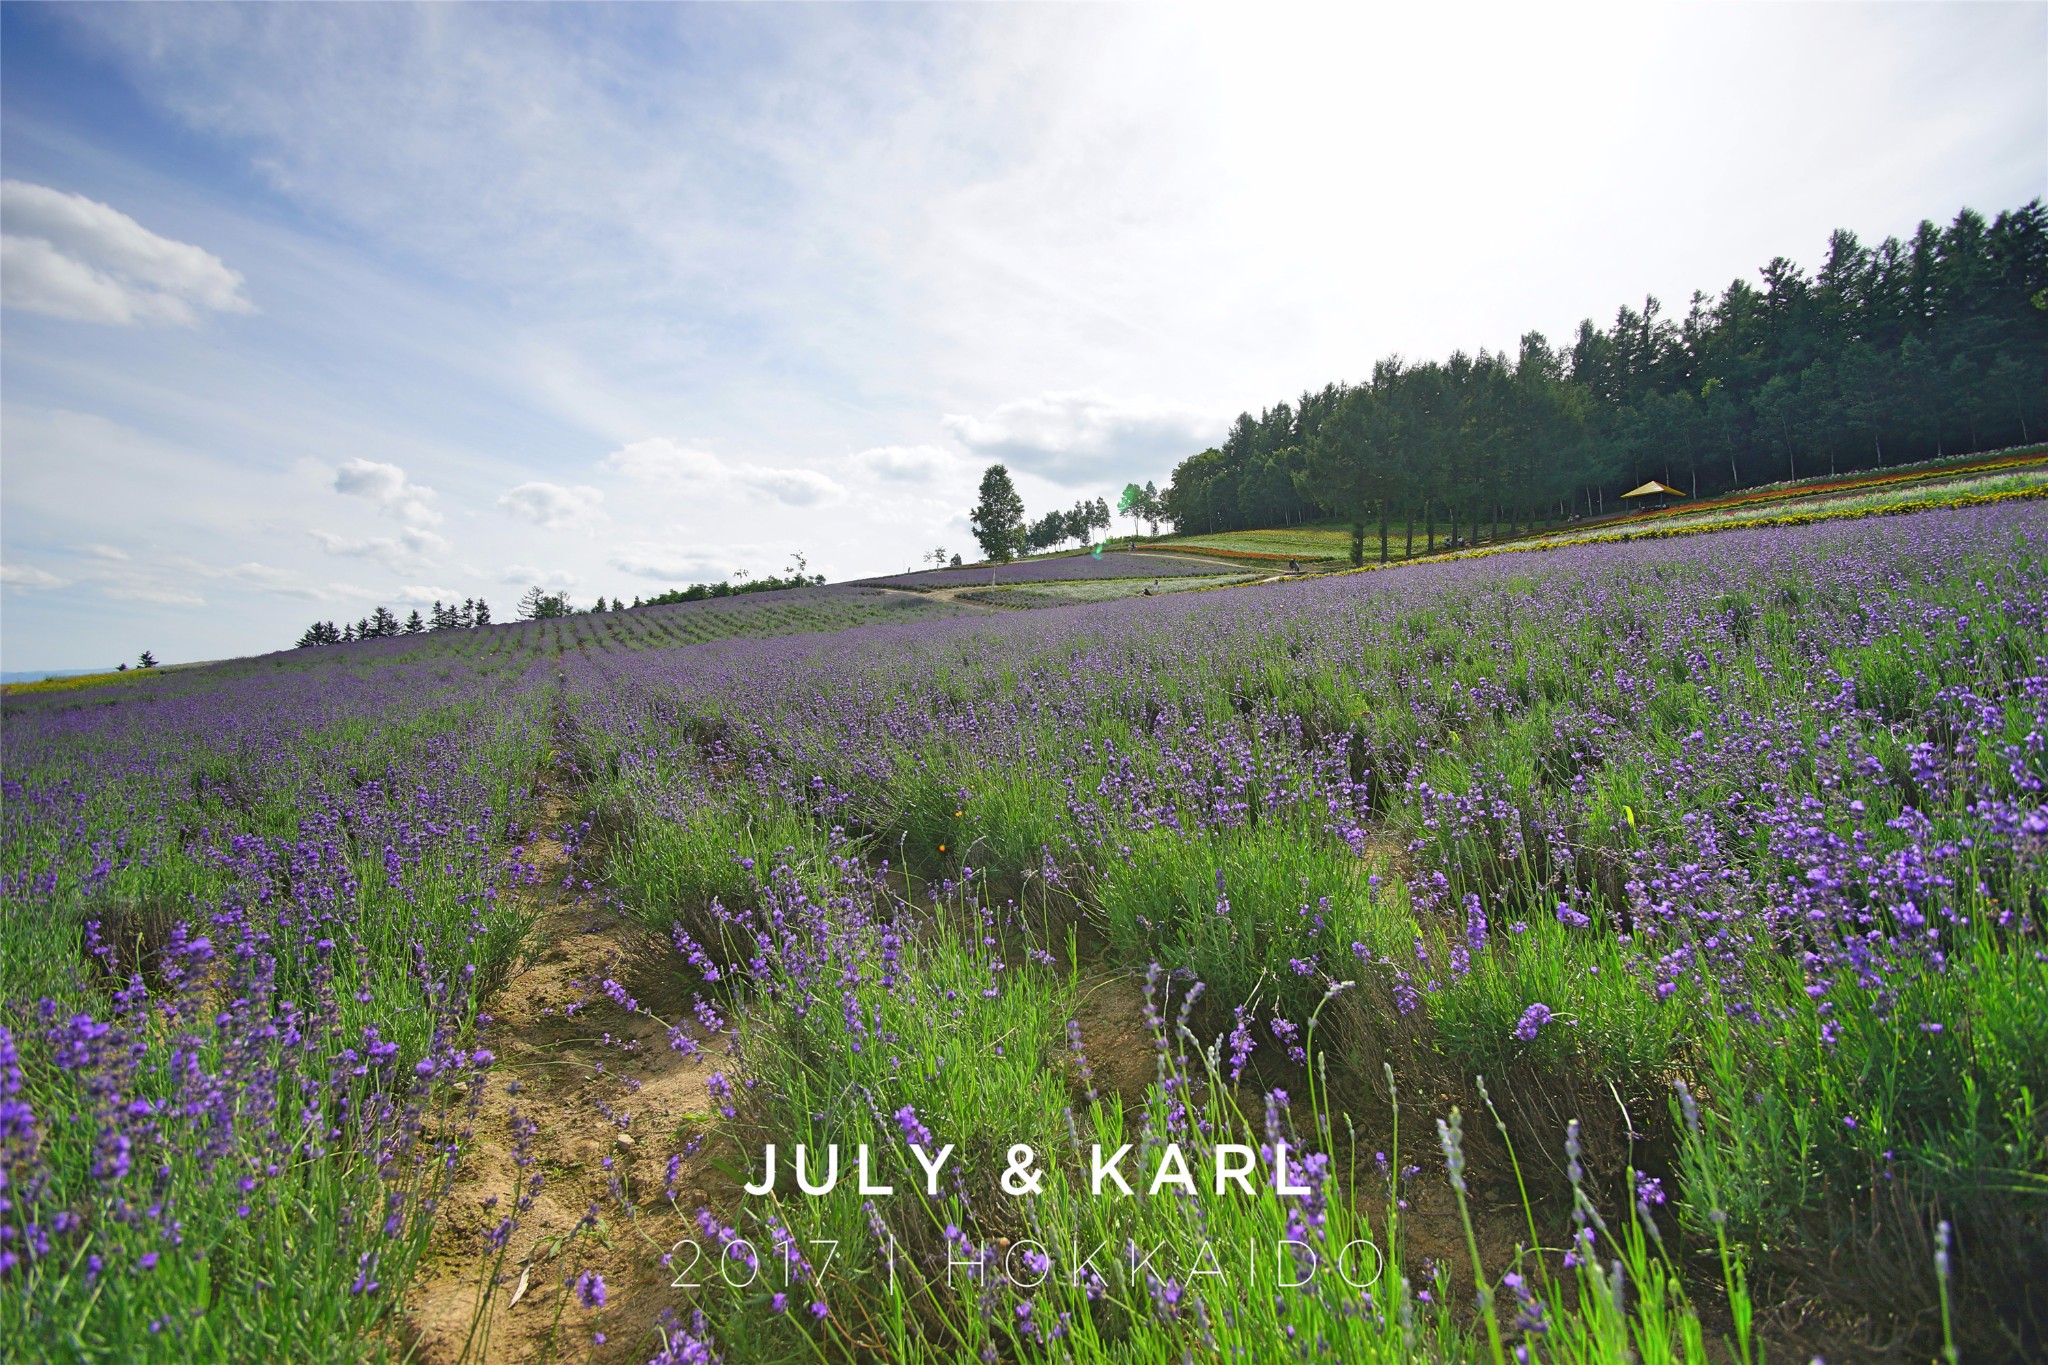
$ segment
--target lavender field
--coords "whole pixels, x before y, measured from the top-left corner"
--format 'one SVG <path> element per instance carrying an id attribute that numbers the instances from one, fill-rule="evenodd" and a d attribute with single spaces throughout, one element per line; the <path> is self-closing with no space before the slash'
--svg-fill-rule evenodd
<path id="1" fill-rule="evenodd" d="M 2048 1346 L 2048 868 L 2048 511 L 2029 503 L 1478 560 L 988 616 L 898 596 L 827 597 L 768 638 L 708 625 L 686 642 L 676 607 L 278 655 L 91 692 L 8 699 L 0 793 L 0 1338 L 26 1359 L 900 1361 L 2037 1359 Z M 829 1192 L 746 1195 L 768 1145 L 844 1155 Z M 1095 1146 L 1128 1148 L 1129 1197 L 1090 1188 Z M 1288 1184 L 1208 1182 L 1236 1145 Z M 1035 1189 L 1003 1181 L 1017 1143 L 1040 1156 Z M 863 1193 L 849 1166 L 864 1143 L 891 1195 Z M 561 1002 L 535 983 L 575 940 Z M 955 1151 L 929 1185 L 911 1149 Z"/>
<path id="2" fill-rule="evenodd" d="M 919 571 L 869 580 L 873 585 L 922 589 L 983 586 L 1007 584 L 1068 582 L 1124 578 L 1164 578 L 1193 575 L 1211 575 L 1236 567 L 1224 560 L 1203 558 L 1193 554 L 1134 552 L 1107 550 L 1098 554 L 1080 553 L 1029 558 L 1008 563 Z"/>

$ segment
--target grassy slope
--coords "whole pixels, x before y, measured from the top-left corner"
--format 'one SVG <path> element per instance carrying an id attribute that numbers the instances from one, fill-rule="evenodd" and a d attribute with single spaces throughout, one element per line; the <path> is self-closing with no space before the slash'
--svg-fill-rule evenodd
<path id="1" fill-rule="evenodd" d="M 1122 578 L 967 590 L 958 594 L 959 599 L 995 606 L 1042 608 L 1063 606 L 1237 585 L 1261 577 L 1256 574 L 1226 574 L 1185 577 L 1166 577 L 1155 580 Z"/>
<path id="2" fill-rule="evenodd" d="M 241 659 L 79 675 L 0 687 L 0 696 L 15 700 L 96 689 L 176 680 L 179 690 L 206 675 L 209 682 L 242 676 L 253 668 L 327 667 L 339 661 L 365 666 L 403 657 L 412 662 L 459 662 L 566 650 L 670 648 L 713 641 L 830 632 L 868 625 L 938 619 L 963 613 L 944 601 L 915 599 L 855 583 L 742 594 L 703 601 L 578 614 L 546 620 L 506 622 L 471 630 L 433 632 L 305 650 L 288 650 Z"/>
<path id="3" fill-rule="evenodd" d="M 1857 515 L 1890 507 L 1959 505 L 1968 496 L 2048 484 L 2048 446 L 2023 449 L 1840 476 L 1831 475 L 1752 488 L 1714 499 L 1680 501 L 1668 507 L 1633 510 L 1512 538 L 1514 544 L 1536 547 L 1559 542 L 1577 543 L 1596 538 L 1628 538 L 1641 533 L 1731 527 L 1784 517 L 1808 519 L 1823 515 Z M 1144 540 L 1142 546 L 1161 549 L 1184 549 L 1256 558 L 1349 559 L 1349 525 L 1337 518 L 1288 527 Z M 1405 543 L 1405 523 L 1391 527 L 1390 547 L 1397 557 Z M 1377 554 L 1377 526 L 1368 529 L 1368 555 Z M 1439 521 L 1438 537 L 1448 536 L 1448 523 Z"/>
<path id="4" fill-rule="evenodd" d="M 1923 1189 L 1950 1171 L 1947 1198 L 1967 1203 L 1972 1185 L 2036 1178 L 2047 989 L 2029 939 L 2007 943 L 1990 925 L 1997 906 L 1961 881 L 1964 920 L 1954 977 L 1914 978 L 1894 1016 L 1860 1008 L 1853 978 L 1830 979 L 1852 1028 L 1838 1043 L 1795 974 L 1758 957 L 1745 988 L 1783 1025 L 1753 1032 L 1730 1020 L 1720 986 L 1692 976 L 1669 1005 L 1639 988 L 1648 965 L 1605 928 L 1568 928 L 1550 912 L 1556 890 L 1531 862 L 1504 866 L 1495 802 L 1524 802 L 1533 819 L 1567 802 L 1574 824 L 1557 827 L 1614 867 L 1687 848 L 1682 822 L 1787 780 L 1830 819 L 1889 847 L 1901 785 L 1917 775 L 1909 742 L 1920 733 L 1943 735 L 1944 752 L 1983 717 L 1941 712 L 1935 690 L 1951 682 L 1985 697 L 2013 696 L 2016 673 L 2041 649 L 2035 553 L 1988 540 L 1955 557 L 1901 555 L 1893 569 L 1916 611 L 1866 638 L 1857 613 L 1869 605 L 1839 586 L 1816 597 L 1807 569 L 1669 563 L 1657 547 L 1598 551 L 1619 567 L 1654 552 L 1639 598 L 1616 604 L 1588 585 L 1572 610 L 1544 617 L 1538 599 L 1562 589 L 1544 578 L 1457 584 L 1467 566 L 1436 565 L 1391 580 L 1326 580 L 1267 591 L 1327 595 L 1319 610 L 1169 631 L 1180 603 L 1147 606 L 1148 634 L 1109 616 L 1134 604 L 1061 615 L 1075 634 L 1041 639 L 1046 618 L 1006 620 L 1008 648 L 908 651 L 877 668 L 839 663 L 830 689 L 785 687 L 777 653 L 748 688 L 745 677 L 693 695 L 687 633 L 656 631 L 654 612 L 582 617 L 428 638 L 439 658 L 404 653 L 421 642 L 375 642 L 160 676 L 157 711 L 237 679 L 319 669 L 337 690 L 377 683 L 378 693 L 335 697 L 315 729 L 279 714 L 277 732 L 219 728 L 267 717 L 276 703 L 253 691 L 215 717 L 195 705 L 175 729 L 95 738 L 96 754 L 53 729 L 46 745 L 10 753 L 8 778 L 91 792 L 76 839 L 17 796 L 8 868 L 97 887 L 95 905 L 219 902 L 229 890 L 229 834 L 292 842 L 300 817 L 330 807 L 362 831 L 335 881 L 345 940 L 362 945 L 361 986 L 382 1003 L 348 1016 L 389 1022 L 408 986 L 409 947 L 389 924 L 429 928 L 442 971 L 473 963 L 488 972 L 510 950 L 468 937 L 469 899 L 503 884 L 498 852 L 464 839 L 463 823 L 498 830 L 559 754 L 634 815 L 603 850 L 613 890 L 664 930 L 675 907 L 720 894 L 731 907 L 771 900 L 750 866 L 736 867 L 745 848 L 766 868 L 787 857 L 811 894 L 778 893 L 790 919 L 819 937 L 776 940 L 744 1017 L 754 1112 L 783 1141 L 897 1142 L 899 1104 L 998 1170 L 1000 1143 L 1030 1139 L 1041 1152 L 1063 1150 L 1071 1104 L 1094 1141 L 1138 1141 L 1144 1116 L 1171 1132 L 1174 1098 L 1204 1076 L 1201 1056 L 1162 1040 L 1178 1085 L 1080 1104 L 1064 1023 L 1085 1011 L 1070 942 L 1004 904 L 1008 890 L 961 895 L 925 916 L 900 912 L 891 883 L 833 864 L 843 826 L 862 844 L 940 873 L 956 837 L 985 865 L 1022 887 L 1046 849 L 1069 850 L 1072 912 L 1109 943 L 1108 965 L 1133 971 L 1153 957 L 1200 974 L 1221 1006 L 1255 998 L 1301 1022 L 1325 989 L 1322 976 L 1272 970 L 1291 959 L 1353 974 L 1362 983 L 1325 1017 L 1339 1086 L 1370 1079 L 1369 1052 L 1411 1068 L 1437 1048 L 1453 1069 L 1485 1067 L 1506 1097 L 1565 1082 L 1586 1100 L 1615 1077 L 1633 1101 L 1688 1073 L 1706 1098 L 1707 1136 L 1677 1139 L 1651 1108 L 1674 1198 L 1666 1232 L 1690 1228 L 1697 1250 L 1709 1208 L 1751 1247 L 1798 1242 L 1787 1213 L 1899 1153 Z M 1021 1358 L 1060 1358 L 1017 1326 L 1016 1307 L 1069 1315 L 1077 1357 L 1093 1360 L 1179 1359 L 1206 1340 L 1259 1359 L 1287 1349 L 1289 1319 L 1328 1324 L 1342 1359 L 1403 1358 L 1399 1311 L 1414 1311 L 1441 1358 L 1473 1358 L 1486 1349 L 1404 1288 L 1382 1286 L 1392 1317 L 1349 1317 L 1329 1283 L 1219 1298 L 1198 1286 L 1173 1287 L 1236 1315 L 1207 1327 L 1162 1291 L 1114 1279 L 1117 1305 L 1055 1283 L 1038 1299 L 1004 1286 L 992 1323 L 978 1296 L 912 1266 L 921 1299 L 881 1291 L 878 1266 L 841 1269 L 816 1291 L 832 1301 L 829 1326 L 768 1309 L 758 1296 L 715 1302 L 734 1359 L 775 1360 L 884 1344 L 898 1358 L 961 1359 L 986 1344 Z M 1374 801 L 1418 871 L 1441 868 L 1454 880 L 1503 899 L 1469 971 L 1445 978 L 1425 1013 L 1434 1041 L 1387 1028 L 1393 972 L 1428 974 L 1409 953 L 1426 935 L 1432 962 L 1473 936 L 1453 897 L 1425 907 L 1391 866 L 1385 892 L 1361 890 L 1356 874 L 1395 856 L 1384 848 L 1365 863 L 1352 859 L 1316 802 L 1291 816 L 1267 811 L 1255 826 L 1230 818 L 1228 789 L 1241 744 L 1291 785 L 1334 781 L 1294 756 L 1306 737 L 1350 734 L 1393 779 Z M 902 1201 L 885 1211 L 923 1267 L 943 1264 L 942 1220 L 957 1219 L 978 1240 L 1036 1229 L 1147 1244 L 1205 1233 L 1229 1247 L 1287 1232 L 1271 1201 L 1135 1204 L 1087 1199 L 1067 1165 L 1027 1226 L 1004 1223 L 1012 1206 L 979 1186 L 980 1218 L 959 1202 Z M 370 1315 L 347 1290 L 351 1255 L 277 1276 L 258 1255 L 126 1277 L 101 1292 L 133 1305 L 121 1341 L 140 1352 L 154 1338 L 147 1319 L 167 1303 L 269 1304 L 259 1279 L 307 1289 L 295 1326 L 255 1321 L 227 1354 L 260 1339 L 341 1353 Z M 1831 667 L 1885 723 L 1829 716 L 1823 755 L 1861 745 L 1868 764 L 1731 755 L 1744 716 L 1787 717 L 1784 740 L 1804 744 L 1815 693 L 1804 682 Z M 1021 730 L 1014 755 L 945 729 L 921 748 L 895 739 L 921 717 L 976 715 L 996 727 L 1030 671 L 1035 691 L 1065 700 Z M 1115 794 L 1175 782 L 1170 760 L 1192 756 L 1205 766 L 1177 801 L 1204 794 L 1227 814 L 1183 838 Z M 1372 1214 L 1390 1245 L 1397 1220 L 1391 1181 L 1382 1205 L 1368 1155 L 1325 1235 L 1331 1246 Z M 783 1212 L 806 1235 L 868 1241 L 871 1224 L 845 1189 L 832 1201 L 805 1201 Z M 1198 1093 L 1211 1131 L 1257 1142 L 1263 1119 L 1253 1092 L 1215 1084 Z M 329 1231 L 344 1206 L 318 1187 L 267 1207 L 266 1236 Z M 231 1186 L 180 1173 L 194 1236 L 239 1227 Z M 1611 1331 L 1588 1284 L 1541 1290 L 1562 1330 Z M 1280 1062 L 1281 1036 L 1261 1042 L 1301 1102 L 1294 1122 L 1312 1128 L 1336 1113 L 1312 1074 Z M 1993 787 L 2030 717 L 1971 734 Z M 155 855 L 97 870 L 102 833 L 142 830 Z M 1557 1006 L 1561 1022 L 1524 1048 L 1510 1041 L 1530 1000 Z M 637 659 L 676 661 L 673 679 L 647 671 L 644 716 L 622 705 Z M 458 663 L 484 667 L 475 691 L 436 695 L 430 673 Z M 1849 501 L 1779 504 L 1771 518 L 1866 514 Z M 872 710 L 857 724 L 831 730 L 816 718 L 822 697 Z M 93 1154 L 83 1137 L 63 1137 L 58 1155 L 78 1188 Z M 717 725 L 721 697 L 760 722 L 760 737 Z M 1403 794 L 1398 778 L 1413 770 L 1440 794 L 1433 806 Z M 1768 848 L 1734 850 L 1743 868 L 1784 871 Z M 849 1051 L 849 1000 L 878 1045 Z M 858 974 L 817 976 L 810 952 L 828 942 L 835 964 Z M 1410 579 L 1446 581 L 1410 603 L 1391 600 Z M 86 1289 L 44 1284 L 46 1299 L 76 1308 Z M 1266 592 L 1200 599 L 1251 611 Z M 262 865 L 232 871 L 256 890 L 271 888 Z M 2037 894 L 2032 864 L 1998 874 Z M 1303 913 L 1326 894 L 1337 905 L 1328 925 Z M 1411 1126 L 1394 1164 L 1428 1145 Z M 303 895 L 309 872 L 295 868 L 281 898 Z M 788 616 L 751 618 L 763 633 L 785 633 Z M 1617 893 L 1599 881 L 1572 890 L 1603 901 Z M 1065 963 L 1029 959 L 1020 949 L 1051 947 Z M 121 1244 L 131 1258 L 149 1244 L 139 1228 Z M 437 782 L 417 819 L 403 803 Z M 1362 706 L 1363 697 L 1406 696 L 1408 705 Z M 1698 746 L 1660 739 L 1703 727 Z M 1986 595 L 2008 574 L 2023 591 Z M 1372 990 L 1373 1012 L 1342 1012 Z M 361 785 L 359 773 L 389 772 L 394 780 Z M 392 847 L 408 850 L 396 873 L 386 869 Z"/>

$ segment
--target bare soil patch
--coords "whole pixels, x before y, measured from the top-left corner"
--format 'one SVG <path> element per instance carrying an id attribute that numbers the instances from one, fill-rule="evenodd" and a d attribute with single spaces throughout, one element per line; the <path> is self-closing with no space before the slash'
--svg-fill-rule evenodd
<path id="1" fill-rule="evenodd" d="M 542 880 L 522 893 L 536 917 L 529 954 L 500 995 L 478 1042 L 497 1055 L 429 1257 L 407 1298 L 403 1330 L 415 1359 L 430 1364 L 646 1359 L 659 1344 L 653 1326 L 663 1308 L 686 1309 L 660 1259 L 677 1240 L 692 1235 L 683 1213 L 731 1196 L 704 1151 L 720 1110 L 706 1084 L 725 1057 L 730 1035 L 706 1027 L 673 969 L 674 952 L 624 915 L 583 898 L 568 849 L 545 834 L 525 848 Z M 572 819 L 569 800 L 556 794 L 544 803 L 541 830 L 563 829 Z M 592 1307 L 575 1285 L 586 1272 L 603 1277 L 604 1303 Z M 677 1051 L 665 1020 L 677 1024 L 698 1055 Z M 639 1008 L 630 1012 L 607 993 L 606 981 L 617 983 Z M 510 1214 L 515 1218 L 501 1257 L 492 1237 Z"/>

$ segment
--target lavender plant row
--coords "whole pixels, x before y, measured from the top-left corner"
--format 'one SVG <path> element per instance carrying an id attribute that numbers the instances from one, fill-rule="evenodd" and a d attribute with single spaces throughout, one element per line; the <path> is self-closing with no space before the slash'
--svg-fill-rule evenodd
<path id="1" fill-rule="evenodd" d="M 776 1359 L 883 1349 L 893 1358 L 1447 1357 L 1522 1348 L 1594 1360 L 1660 1333 L 1671 1358 L 1696 1359 L 1698 1268 L 1677 1237 L 1716 1247 L 1720 1296 L 1745 1303 L 1741 1268 L 1772 1249 L 1825 1247 L 1881 1189 L 1959 1229 L 1959 1283 L 1989 1335 L 2032 1312 L 2017 1271 L 2040 1253 L 2048 1150 L 2048 963 L 2040 925 L 2048 689 L 2048 513 L 2017 506 L 1491 559 L 1068 608 L 667 647 L 649 611 L 304 652 L 7 709 L 0 864 L 8 952 L 0 972 L 0 1333 L 55 1359 L 359 1357 L 396 1347 L 390 1320 L 493 1062 L 472 1031 L 518 947 L 538 775 L 579 786 L 594 879 L 680 951 L 676 965 L 735 1014 L 742 1048 L 718 1078 L 727 1123 L 786 1145 L 957 1143 L 961 1177 L 937 1196 L 879 1206 L 851 1197 L 679 1212 L 720 1248 L 759 1247 L 790 1290 L 677 1299 L 664 1359 Z M 1415 1141 L 1380 1128 L 1393 1094 L 1482 1070 L 1509 1085 L 1615 1098 L 1668 1137 L 1657 1171 L 1602 1171 L 1571 1134 L 1568 1255 L 1451 1272 L 1408 1253 Z M 1171 1266 L 1126 1282 L 1030 1278 L 998 1253 L 1025 1235 L 1289 1241 L 1330 1254 L 1365 1229 L 1392 1267 L 1364 1297 L 1324 1281 L 1245 1294 Z M 1288 1144 L 1309 1201 L 1092 1203 L 1078 1194 L 1080 1148 L 1093 1141 L 1138 1147 Z M 1082 983 L 1144 974 L 1154 1084 L 1125 1103 L 1095 1080 Z M 991 1190 L 1005 1145 L 1059 1154 L 1043 1198 L 1020 1205 Z M 1448 1115 L 1438 1150 L 1460 1209 L 1477 1136 Z M 863 1248 L 826 1272 L 801 1249 L 828 1235 Z M 1900 1323 L 1933 1302 L 1887 1286 Z M 1625 1214 L 1610 1241 L 1588 1190 Z"/>
<path id="2" fill-rule="evenodd" d="M 917 990 L 900 939 L 819 908 L 861 902 L 845 849 L 992 901 L 1071 909 L 1099 926 L 1128 970 L 1153 962 L 1204 987 L 1228 1028 L 1217 1040 L 1229 1075 L 1307 1063 L 1308 1014 L 1337 992 L 1332 1068 L 1390 1055 L 1431 1074 L 1486 1069 L 1672 1116 L 1675 1168 L 1654 1174 L 1693 1234 L 1734 1238 L 1735 1255 L 1843 1234 L 1874 1186 L 1968 1212 L 1983 1260 L 1973 1287 L 1986 1314 L 2033 1312 L 2022 1269 L 2040 1256 L 2047 1147 L 2036 1099 L 2048 1081 L 2048 964 L 2041 932 L 2048 517 L 2022 507 L 1554 554 L 1075 609 L 1048 617 L 574 662 L 575 752 L 615 830 L 609 880 L 655 927 L 675 928 L 699 969 L 746 976 L 778 1003 L 755 1080 L 777 1123 L 846 1142 L 888 1136 L 884 1116 L 906 1101 L 941 1140 L 993 1147 L 995 1122 L 1056 1130 L 1066 1082 L 958 1095 L 970 1062 L 939 1087 L 898 1065 L 920 1029 L 878 1034 L 888 995 Z M 921 1027 L 968 1031 L 1036 971 L 989 930 L 980 991 L 955 986 Z M 1059 996 L 1036 1018 L 1036 1076 L 1056 1065 Z M 773 867 L 802 893 L 803 914 L 756 871 Z M 1704 1102 L 1681 1121 L 1672 1079 Z M 993 1036 L 1032 1038 L 1013 1013 Z M 965 1192 L 953 1222 L 973 1241 Z"/>
<path id="3" fill-rule="evenodd" d="M 1211 574 L 1232 566 L 1221 560 L 1204 560 L 1190 556 L 1105 550 L 1102 554 L 1073 554 L 954 569 L 936 569 L 863 580 L 874 585 L 913 588 L 969 587 L 1002 584 L 1081 581 L 1110 578 L 1157 578 Z"/>
<path id="4" fill-rule="evenodd" d="M 432 671 L 400 664 L 314 673 L 260 669 L 131 698 L 9 707 L 1 855 L 7 947 L 0 1029 L 0 1337 L 39 1360 L 246 1359 L 271 1349 L 295 1359 L 363 1359 L 395 1340 L 384 1326 L 424 1246 L 466 1122 L 493 1057 L 470 1042 L 480 1005 L 508 970 L 525 923 L 506 893 L 535 874 L 519 856 L 547 722 L 539 669 Z"/>

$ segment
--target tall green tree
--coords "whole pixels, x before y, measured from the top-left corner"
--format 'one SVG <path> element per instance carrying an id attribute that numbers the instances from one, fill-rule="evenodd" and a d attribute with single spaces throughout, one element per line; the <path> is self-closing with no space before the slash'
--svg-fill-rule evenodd
<path id="1" fill-rule="evenodd" d="M 1364 386 L 1332 385 L 1235 420 L 1221 444 L 1182 460 L 1160 499 L 1162 515 L 1185 534 L 1288 524 L 1318 510 L 1351 521 L 1361 554 L 1370 516 L 1405 521 L 1409 545 L 1435 546 L 1441 520 L 1456 538 L 1520 520 L 1613 513 L 1625 488 L 1652 477 L 1702 496 L 1761 482 L 2036 442 L 2048 428 L 2048 210 L 2037 200 L 1989 219 L 1966 208 L 1944 228 L 1927 221 L 1909 237 L 1867 246 L 1848 230 L 1834 233 L 1814 274 L 1782 255 L 1715 295 L 1694 291 L 1683 317 L 1669 317 L 1657 297 L 1619 308 L 1606 328 L 1586 320 L 1562 352 L 1532 332 L 1515 355 L 1455 352 L 1441 361 L 1382 360 Z"/>
<path id="2" fill-rule="evenodd" d="M 1138 522 L 1142 518 L 1146 504 L 1146 490 L 1134 481 L 1126 485 L 1120 496 L 1117 508 L 1118 515 L 1129 517 L 1132 523 L 1132 535 L 1136 534 Z"/>
<path id="3" fill-rule="evenodd" d="M 1006 466 L 999 463 L 987 467 L 981 479 L 978 502 L 970 512 L 970 526 L 987 559 L 1000 564 L 1015 558 L 1021 543 L 1025 512 L 1023 501 L 1015 488 Z"/>

